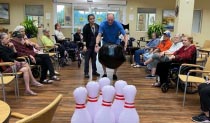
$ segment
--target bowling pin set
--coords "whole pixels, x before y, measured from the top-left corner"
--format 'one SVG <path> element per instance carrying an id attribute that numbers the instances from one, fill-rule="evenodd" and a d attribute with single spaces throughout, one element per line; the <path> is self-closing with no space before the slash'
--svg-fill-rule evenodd
<path id="1" fill-rule="evenodd" d="M 136 94 L 137 91 L 135 86 L 133 85 L 127 85 L 127 82 L 123 81 L 124 80 L 119 80 L 115 82 L 115 87 L 111 86 L 111 82 L 108 77 L 103 77 L 97 82 L 91 81 L 87 83 L 86 88 L 84 87 L 79 87 L 75 89 L 73 93 L 74 97 L 76 103 L 75 110 L 71 119 L 71 123 L 140 123 L 139 115 L 138 114 L 135 107 L 134 102 Z"/>

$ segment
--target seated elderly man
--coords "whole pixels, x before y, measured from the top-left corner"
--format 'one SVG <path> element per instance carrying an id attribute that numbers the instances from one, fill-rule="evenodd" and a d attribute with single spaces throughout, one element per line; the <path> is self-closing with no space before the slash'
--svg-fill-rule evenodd
<path id="1" fill-rule="evenodd" d="M 181 40 L 181 36 L 180 34 L 176 34 L 173 39 L 173 45 L 169 48 L 171 49 L 162 52 L 153 54 L 151 58 L 150 58 L 144 62 L 144 65 L 146 65 L 150 68 L 148 69 L 151 69 L 151 74 L 146 77 L 147 78 L 151 78 L 155 77 L 156 69 L 156 67 L 159 62 L 163 62 L 167 60 L 169 56 L 170 55 L 171 55 L 176 51 L 180 49 L 183 45 L 182 41 Z"/>
<path id="2" fill-rule="evenodd" d="M 149 60 L 147 59 L 151 58 L 154 53 L 162 52 L 167 50 L 171 47 L 172 43 L 170 39 L 171 35 L 169 31 L 165 31 L 163 34 L 163 40 L 160 42 L 156 48 L 153 48 L 155 49 L 150 51 L 150 52 L 143 54 L 144 58 L 144 60 Z M 143 62 L 140 62 L 140 65 L 136 65 L 135 67 L 138 67 L 145 66 Z"/>
<path id="3" fill-rule="evenodd" d="M 58 45 L 55 45 L 54 41 L 52 39 L 51 41 L 50 35 L 50 31 L 47 29 L 43 29 L 43 36 L 41 37 L 41 41 L 44 46 L 45 47 L 46 47 L 49 52 L 55 51 L 54 50 L 55 47 L 59 52 L 61 57 L 61 61 L 60 62 L 61 66 L 62 66 L 66 65 L 65 61 L 64 63 L 66 55 L 67 54 L 65 50 L 65 48 L 62 44 Z"/>
<path id="4" fill-rule="evenodd" d="M 52 81 L 54 80 L 59 81 L 60 79 L 56 76 L 55 75 L 54 68 L 52 64 L 52 62 L 50 58 L 49 54 L 39 54 L 35 52 L 34 53 L 34 48 L 38 49 L 39 47 L 37 45 L 26 38 L 24 38 L 25 34 L 25 28 L 22 26 L 17 26 L 15 29 L 15 30 L 12 35 L 12 39 L 10 40 L 14 45 L 17 51 L 17 55 L 20 56 L 28 56 L 30 59 L 31 63 L 41 65 L 41 73 L 40 82 L 45 84 L 54 82 Z M 50 79 L 46 79 L 48 69 L 50 73 Z"/>

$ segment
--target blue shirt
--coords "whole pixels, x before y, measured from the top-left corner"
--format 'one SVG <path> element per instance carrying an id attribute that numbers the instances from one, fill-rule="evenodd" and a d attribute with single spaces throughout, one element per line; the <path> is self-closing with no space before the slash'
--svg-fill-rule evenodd
<path id="1" fill-rule="evenodd" d="M 147 44 L 148 47 L 158 47 L 156 46 L 160 43 L 160 39 L 158 38 L 154 39 L 153 39 L 148 43 Z"/>
<path id="2" fill-rule="evenodd" d="M 99 34 L 100 32 L 103 36 L 103 42 L 105 43 L 109 43 L 120 44 L 119 34 L 125 35 L 125 32 L 123 28 L 122 24 L 116 21 L 114 21 L 112 25 L 109 25 L 107 21 L 104 21 L 100 24 L 99 29 Z"/>

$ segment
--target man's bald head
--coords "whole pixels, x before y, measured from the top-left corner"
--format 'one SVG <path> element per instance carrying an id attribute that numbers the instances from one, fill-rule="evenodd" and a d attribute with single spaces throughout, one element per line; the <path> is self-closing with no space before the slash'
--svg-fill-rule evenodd
<path id="1" fill-rule="evenodd" d="M 112 25 L 114 21 L 114 14 L 112 13 L 108 13 L 107 16 L 107 20 L 109 25 Z"/>

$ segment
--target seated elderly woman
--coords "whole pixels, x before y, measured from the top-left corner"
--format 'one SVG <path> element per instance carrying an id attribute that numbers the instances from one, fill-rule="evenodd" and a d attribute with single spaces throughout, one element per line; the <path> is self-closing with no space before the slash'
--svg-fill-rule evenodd
<path id="1" fill-rule="evenodd" d="M 171 63 L 190 63 L 194 62 L 194 58 L 196 53 L 196 48 L 194 44 L 193 46 L 193 37 L 188 36 L 184 35 L 182 38 L 183 45 L 180 49 L 175 52 L 170 56 L 169 57 L 165 57 L 165 62 L 162 62 L 158 63 L 156 71 L 156 75 L 158 75 L 160 80 L 160 82 L 157 82 L 153 84 L 154 86 L 158 87 L 162 85 L 164 83 L 168 82 L 168 75 L 169 69 L 171 65 Z"/>
<path id="2" fill-rule="evenodd" d="M 181 41 L 181 36 L 180 34 L 176 34 L 173 39 L 173 43 L 171 47 L 167 50 L 162 52 L 153 54 L 151 58 L 150 58 L 144 62 L 144 65 L 147 65 L 150 70 L 151 68 L 151 73 L 149 76 L 148 74 L 146 78 L 151 78 L 155 77 L 156 69 L 158 63 L 161 62 L 167 62 L 169 59 L 169 55 L 171 55 L 176 51 L 180 49 L 183 45 L 183 43 Z"/>
<path id="3" fill-rule="evenodd" d="M 23 72 L 23 76 L 25 84 L 25 94 L 30 95 L 37 95 L 37 93 L 33 92 L 30 88 L 29 82 L 30 83 L 31 81 L 31 85 L 38 86 L 42 86 L 42 84 L 37 81 L 33 76 L 30 68 L 28 64 L 29 63 L 23 62 L 14 61 L 17 56 L 17 52 L 13 44 L 14 43 L 9 42 L 9 38 L 8 34 L 4 33 L 1 33 L 0 36 L 0 59 L 1 59 L 5 62 L 14 62 L 16 66 L 17 71 L 19 71 Z M 12 68 L 10 67 L 6 67 L 8 68 L 1 68 L 4 73 L 10 73 L 12 72 Z"/>
<path id="4" fill-rule="evenodd" d="M 52 81 L 54 80 L 59 81 L 60 79 L 56 76 L 55 75 L 54 68 L 51 60 L 49 54 L 39 54 L 35 52 L 34 53 L 34 48 L 38 49 L 39 47 L 35 44 L 29 40 L 23 38 L 25 35 L 25 31 L 24 27 L 20 26 L 18 26 L 13 33 L 12 38 L 10 41 L 13 43 L 16 48 L 18 56 L 28 56 L 30 59 L 31 63 L 39 65 L 41 65 L 41 73 L 40 82 L 46 84 L 54 82 Z M 50 79 L 46 79 L 48 69 L 50 73 Z"/>

